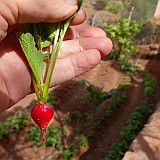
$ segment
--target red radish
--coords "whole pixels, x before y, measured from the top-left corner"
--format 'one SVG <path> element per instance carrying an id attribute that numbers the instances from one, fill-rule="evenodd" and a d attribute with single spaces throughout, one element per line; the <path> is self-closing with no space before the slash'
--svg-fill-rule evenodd
<path id="1" fill-rule="evenodd" d="M 34 121 L 39 127 L 41 131 L 41 133 L 40 137 L 41 141 L 45 141 L 45 135 L 46 129 L 54 114 L 54 111 L 52 107 L 45 103 L 38 103 L 32 108 L 31 112 L 31 116 Z"/>

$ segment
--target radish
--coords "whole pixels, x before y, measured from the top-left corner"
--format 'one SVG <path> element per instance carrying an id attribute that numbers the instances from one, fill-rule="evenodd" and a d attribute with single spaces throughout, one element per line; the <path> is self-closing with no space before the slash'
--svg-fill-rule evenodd
<path id="1" fill-rule="evenodd" d="M 60 48 L 66 32 L 68 27 L 69 27 L 71 21 L 79 10 L 82 4 L 83 0 L 78 0 L 78 8 L 77 12 L 67 19 L 63 21 L 59 22 L 51 23 L 41 23 L 43 22 L 25 24 L 22 26 L 23 30 L 22 32 L 18 32 L 17 35 L 18 38 L 23 51 L 25 55 L 31 70 L 32 80 L 33 86 L 39 103 L 38 103 L 32 108 L 31 112 L 31 116 L 33 120 L 39 127 L 41 131 L 41 133 L 40 137 L 41 141 L 45 141 L 45 133 L 48 125 L 52 118 L 54 114 L 54 109 L 47 104 L 46 103 L 51 79 L 52 75 Z M 48 47 L 52 48 L 48 51 L 46 53 L 45 51 L 47 47 Z"/>
<path id="2" fill-rule="evenodd" d="M 52 107 L 45 103 L 38 103 L 32 108 L 31 112 L 31 116 L 33 120 L 39 127 L 41 131 L 40 138 L 41 141 L 45 141 L 45 135 L 46 129 L 54 114 L 54 111 Z"/>

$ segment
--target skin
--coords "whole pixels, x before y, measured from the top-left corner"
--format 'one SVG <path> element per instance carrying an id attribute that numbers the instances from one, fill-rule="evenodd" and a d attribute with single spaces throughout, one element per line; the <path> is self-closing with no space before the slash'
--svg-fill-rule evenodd
<path id="1" fill-rule="evenodd" d="M 156 25 L 160 25 L 160 0 L 158 0 L 156 8 L 154 15 L 156 21 Z"/>
<path id="2" fill-rule="evenodd" d="M 29 94 L 33 92 L 33 89 L 31 81 L 30 69 L 22 51 L 16 36 L 16 33 L 19 29 L 19 24 L 23 23 L 46 22 L 54 22 L 66 19 L 76 12 L 77 6 L 75 3 L 71 4 L 68 3 L 64 0 L 27 0 L 24 1 L 20 0 L 1 0 L 0 3 L 0 99 L 0 110 L 1 112 L 12 106 L 20 100 Z M 108 55 L 112 48 L 112 42 L 106 36 L 105 32 L 99 28 L 79 25 L 85 20 L 86 16 L 84 11 L 80 10 L 79 12 L 73 20 L 68 30 L 64 40 L 62 44 L 61 50 L 57 60 L 54 72 L 54 76 L 51 81 L 51 87 L 72 79 L 88 71 L 96 66 L 100 61 L 102 56 Z M 61 7 L 63 4 L 63 8 Z"/>

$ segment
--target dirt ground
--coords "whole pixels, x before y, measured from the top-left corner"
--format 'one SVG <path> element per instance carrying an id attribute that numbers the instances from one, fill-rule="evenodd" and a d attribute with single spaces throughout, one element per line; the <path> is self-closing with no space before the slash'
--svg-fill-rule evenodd
<path id="1" fill-rule="evenodd" d="M 137 73 L 136 81 L 130 84 L 130 88 L 128 91 L 128 98 L 115 113 L 95 130 L 94 137 L 89 139 L 89 146 L 80 150 L 73 160 L 91 160 L 89 159 L 98 160 L 103 159 L 108 151 L 109 151 L 113 143 L 119 141 L 120 137 L 119 133 L 125 128 L 127 120 L 132 112 L 136 106 L 140 104 L 143 100 L 143 94 L 142 77 Z M 66 116 L 70 115 L 76 111 L 76 110 L 80 110 L 84 113 L 90 114 L 91 110 L 90 106 L 82 106 L 82 97 L 87 95 L 86 89 L 79 85 L 78 80 L 86 80 L 98 87 L 104 85 L 104 91 L 109 91 L 115 89 L 118 85 L 118 84 L 123 82 L 123 74 L 112 66 L 116 64 L 108 60 L 101 62 L 96 68 L 89 72 L 77 78 L 73 81 L 62 85 L 58 87 L 53 91 L 57 94 L 58 104 L 56 108 L 60 114 L 61 119 L 65 119 Z M 13 134 L 9 139 L 5 139 L 0 146 L 0 160 L 41 160 L 45 159 L 50 160 L 54 158 L 58 160 L 56 157 L 58 153 L 53 151 L 52 147 L 47 148 L 43 147 L 38 148 L 32 145 L 32 143 L 26 143 L 24 139 L 24 134 L 27 133 L 28 129 L 26 129 L 18 134 Z M 152 72 L 152 74 L 156 76 L 160 74 L 159 65 L 158 60 L 154 59 L 150 61 L 146 60 L 140 62 L 144 65 Z M 15 108 L 15 112 L 13 109 L 5 113 L 0 117 L 6 117 L 6 114 L 12 114 L 21 110 L 19 105 Z M 159 97 L 160 89 L 157 87 L 157 95 L 152 100 L 154 106 L 159 101 Z M 22 104 L 29 103 L 31 99 L 30 98 L 21 102 Z M 74 123 L 70 126 L 70 130 L 73 130 L 75 127 Z M 160 82 L 159 76 L 157 77 L 159 84 Z M 102 112 L 100 107 L 100 113 Z M 24 104 L 22 107 L 25 108 Z M 31 107 L 29 105 L 29 110 Z"/>
<path id="2" fill-rule="evenodd" d="M 143 95 L 143 88 L 142 84 L 143 80 L 143 75 L 137 72 L 133 76 L 134 81 L 130 84 L 129 89 L 127 93 L 128 98 L 123 103 L 119 109 L 108 119 L 96 129 L 93 137 L 89 139 L 89 146 L 87 147 L 81 148 L 76 156 L 71 159 L 73 160 L 100 160 L 104 158 L 106 154 L 110 149 L 113 143 L 119 141 L 120 137 L 119 133 L 125 128 L 127 121 L 134 108 L 142 102 L 144 98 Z M 90 104 L 83 106 L 83 98 L 88 94 L 85 87 L 83 87 L 76 81 L 82 80 L 86 80 L 98 87 L 103 86 L 103 91 L 107 91 L 116 90 L 119 84 L 123 83 L 124 79 L 124 74 L 120 71 L 116 62 L 106 59 L 105 59 L 98 65 L 94 69 L 70 82 L 68 82 L 59 86 L 54 89 L 58 100 L 58 104 L 56 107 L 56 109 L 59 113 L 62 119 L 80 109 L 86 114 L 86 113 L 90 114 Z M 45 148 L 45 147 L 38 148 L 32 145 L 32 143 L 26 143 L 24 139 L 24 134 L 28 131 L 27 127 L 26 129 L 18 134 L 14 134 L 9 138 L 4 140 L 0 146 L 0 160 L 54 160 L 52 159 L 58 160 L 59 152 L 54 152 L 52 147 Z M 152 74 L 156 77 L 158 86 L 160 84 L 160 78 L 159 59 L 158 48 L 155 49 L 156 54 L 138 60 L 138 62 Z M 84 8 L 89 16 L 87 23 L 93 23 L 92 18 L 96 12 L 96 24 L 100 25 L 102 21 L 102 15 L 110 15 L 110 13 L 107 13 L 102 10 L 96 10 L 94 7 L 94 1 L 86 1 L 84 4 Z M 16 104 L 14 108 L 7 111 L 0 115 L 0 121 L 4 120 L 8 116 L 20 111 L 20 107 L 21 108 L 29 110 L 31 108 L 30 103 L 34 98 L 35 100 L 35 95 L 31 95 L 17 104 Z M 154 107 L 158 103 L 159 99 L 160 89 L 159 87 L 157 87 L 157 91 L 155 96 L 151 101 Z M 141 49 L 146 49 L 150 52 L 153 51 L 151 47 L 145 44 L 140 44 Z M 108 102 L 104 102 L 99 110 L 98 109 L 99 113 L 103 112 L 103 105 Z M 70 127 L 71 131 L 75 127 L 73 123 Z M 110 19 L 111 22 L 114 19 Z"/>

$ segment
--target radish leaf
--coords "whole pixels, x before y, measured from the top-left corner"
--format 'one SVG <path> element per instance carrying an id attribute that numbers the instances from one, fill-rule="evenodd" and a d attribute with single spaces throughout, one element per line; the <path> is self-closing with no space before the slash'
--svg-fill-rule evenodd
<path id="1" fill-rule="evenodd" d="M 27 34 L 27 32 L 31 33 L 34 37 L 37 45 L 40 50 L 51 45 L 53 40 L 55 36 L 55 33 L 57 29 L 57 23 L 45 23 L 39 22 L 41 23 L 36 23 L 24 24 L 23 27 L 24 32 L 26 32 Z"/>
<path id="2" fill-rule="evenodd" d="M 23 33 L 21 33 L 17 34 L 22 48 L 24 52 L 29 64 L 32 71 L 32 76 L 33 74 L 32 80 L 35 91 L 39 102 L 46 102 L 47 97 L 49 88 L 50 81 L 52 76 L 53 69 L 54 69 L 57 57 L 60 50 L 61 45 L 67 30 L 71 21 L 76 15 L 80 8 L 82 4 L 83 0 L 77 0 L 78 2 L 78 8 L 77 12 L 67 19 L 63 21 L 59 22 L 51 23 L 44 23 L 44 22 L 24 24 L 22 25 L 23 31 Z M 47 49 L 49 53 L 42 53 Z"/>
<path id="3" fill-rule="evenodd" d="M 35 78 L 38 84 L 40 84 L 42 77 L 44 69 L 44 59 L 46 56 L 46 54 L 41 53 L 43 52 L 38 51 L 35 45 L 34 37 L 29 33 L 20 33 L 16 34 L 18 35 L 21 46 L 31 68 Z"/>

